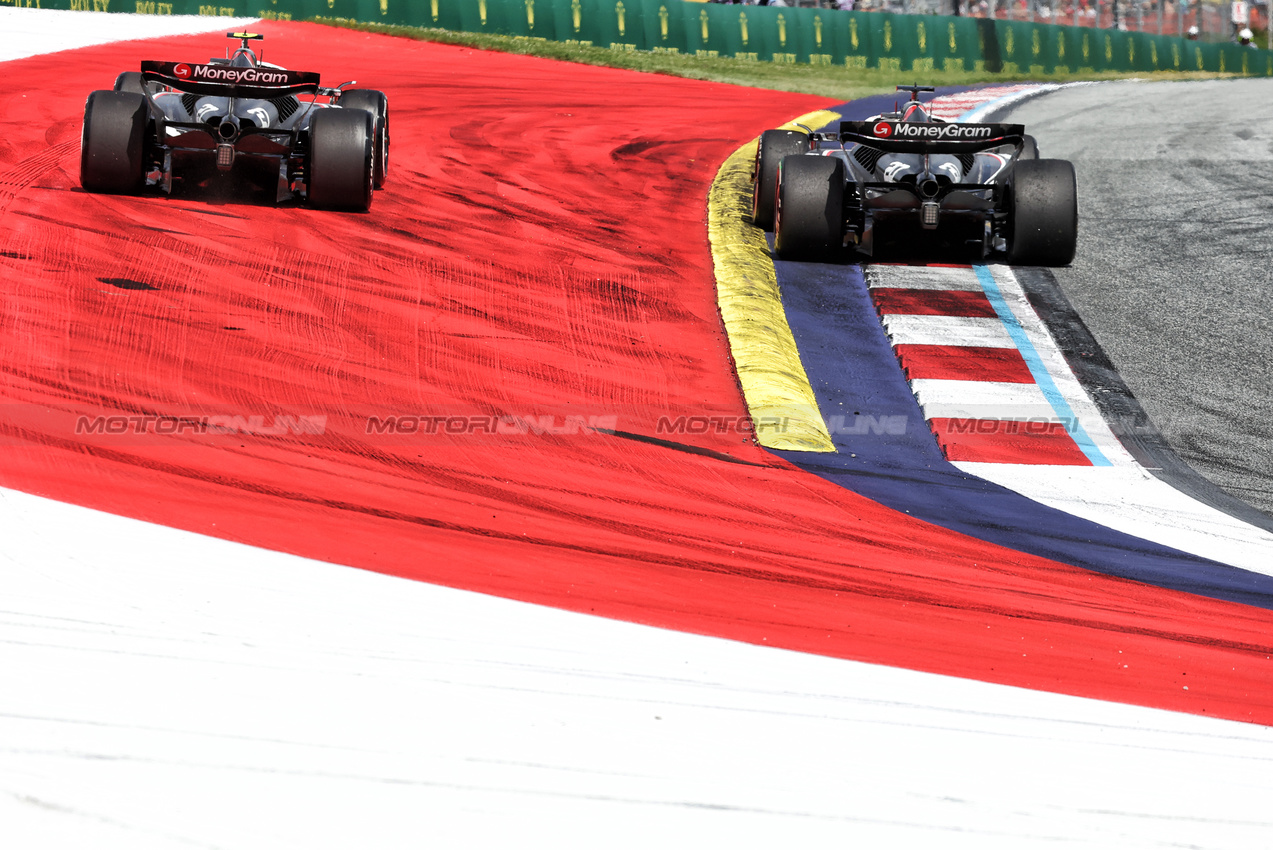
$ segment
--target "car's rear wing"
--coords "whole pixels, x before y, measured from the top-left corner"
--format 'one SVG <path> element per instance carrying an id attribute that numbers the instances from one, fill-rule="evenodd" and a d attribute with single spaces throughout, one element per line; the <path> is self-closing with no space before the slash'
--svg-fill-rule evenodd
<path id="1" fill-rule="evenodd" d="M 958 153 L 973 152 L 1011 144 L 1022 145 L 1024 137 L 1024 125 L 1014 124 L 929 123 L 907 122 L 889 119 L 878 119 L 873 121 L 842 121 L 839 126 L 839 138 L 842 143 L 854 143 L 866 145 L 888 152 L 903 153 Z"/>
<path id="2" fill-rule="evenodd" d="M 157 82 L 184 92 L 198 95 L 261 99 L 268 99 L 305 93 L 318 94 L 320 87 L 320 77 L 318 73 L 295 71 L 270 67 L 242 67 L 225 64 L 202 64 L 143 61 L 141 65 L 142 78 L 148 82 Z"/>

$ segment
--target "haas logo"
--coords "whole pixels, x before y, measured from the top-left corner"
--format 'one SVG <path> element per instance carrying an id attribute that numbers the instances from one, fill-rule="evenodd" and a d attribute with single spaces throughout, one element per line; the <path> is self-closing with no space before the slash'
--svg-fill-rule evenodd
<path id="1" fill-rule="evenodd" d="M 884 122 L 878 122 L 873 129 L 873 134 L 878 137 L 883 138 L 887 138 L 891 136 L 893 132 L 893 129 L 891 124 Z"/>
<path id="2" fill-rule="evenodd" d="M 191 77 L 191 71 L 190 66 L 184 63 L 177 64 L 173 71 L 174 76 L 180 79 L 186 80 Z"/>

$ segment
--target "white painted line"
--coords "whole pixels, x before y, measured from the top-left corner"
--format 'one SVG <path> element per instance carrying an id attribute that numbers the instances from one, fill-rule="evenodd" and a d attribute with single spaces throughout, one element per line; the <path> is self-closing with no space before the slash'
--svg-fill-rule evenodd
<path id="1" fill-rule="evenodd" d="M 1265 575 L 1273 575 L 1273 536 L 1201 503 L 1167 485 L 1139 467 L 1072 467 L 958 462 L 954 465 L 969 473 L 1001 485 L 1047 505 L 1116 530 L 1202 557 Z"/>
<path id="2" fill-rule="evenodd" d="M 981 291 L 981 287 L 970 267 L 920 266 L 881 266 L 867 266 L 866 274 L 867 286 L 872 289 L 933 289 L 971 291 Z"/>
<path id="3" fill-rule="evenodd" d="M 941 379 L 912 379 L 910 383 L 912 391 L 921 403 L 950 404 L 962 402 L 978 405 L 999 405 L 1004 407 L 1045 408 L 1049 413 L 1053 410 L 1036 384 L 1013 382 L 999 382 Z"/>
<path id="4" fill-rule="evenodd" d="M 927 419 L 950 418 L 1013 421 L 1058 422 L 1059 418 L 1040 389 L 1034 384 L 987 382 L 934 379 L 916 379 L 910 381 L 910 386 Z"/>
<path id="5" fill-rule="evenodd" d="M 683 847 L 695 841 L 740 848 L 929 845 L 986 850 L 1056 847 L 1262 847 L 1273 828 L 1273 729 L 799 654 L 595 618 L 407 581 L 257 549 L 0 490 L 0 625 L 5 683 L 0 698 L 0 817 L 8 846 L 119 848 L 418 848 L 524 847 L 617 848 Z"/>
<path id="6" fill-rule="evenodd" d="M 902 288 L 909 289 L 974 291 L 981 291 L 981 287 L 969 268 L 947 268 L 914 266 L 908 267 L 869 266 L 866 279 L 870 289 Z"/>
<path id="7" fill-rule="evenodd" d="M 1065 424 L 1049 405 L 1045 403 L 1035 406 L 1007 406 L 993 403 L 983 404 L 967 401 L 960 402 L 936 402 L 920 403 L 925 420 L 942 419 L 979 420 L 986 421 L 1045 423 Z"/>
<path id="8" fill-rule="evenodd" d="M 185 15 L 147 15 L 59 10 L 46 10 L 0 6 L 0 62 L 60 51 L 120 41 L 205 32 L 229 31 L 260 19 L 256 17 L 241 18 Z"/>
<path id="9" fill-rule="evenodd" d="M 936 345 L 970 347 L 1015 348 L 1012 339 L 997 318 L 981 318 L 938 316 L 921 316 L 886 314 L 881 317 L 885 331 L 894 344 Z"/>

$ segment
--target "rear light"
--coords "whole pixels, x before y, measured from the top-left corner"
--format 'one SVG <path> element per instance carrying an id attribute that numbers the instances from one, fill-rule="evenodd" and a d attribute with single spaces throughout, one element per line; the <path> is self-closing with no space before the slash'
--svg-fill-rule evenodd
<path id="1" fill-rule="evenodd" d="M 935 201 L 924 201 L 921 205 L 921 224 L 924 229 L 932 229 L 937 226 L 939 218 L 939 204 Z"/>
<path id="2" fill-rule="evenodd" d="M 233 144 L 222 143 L 217 146 L 217 167 L 221 170 L 228 170 L 232 167 L 235 157 L 235 149 Z"/>

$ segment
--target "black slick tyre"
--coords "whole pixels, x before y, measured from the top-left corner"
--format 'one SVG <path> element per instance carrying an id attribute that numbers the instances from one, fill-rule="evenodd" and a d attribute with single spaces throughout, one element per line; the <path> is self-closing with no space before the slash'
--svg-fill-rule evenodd
<path id="1" fill-rule="evenodd" d="M 1009 261 L 1016 265 L 1061 266 L 1069 264 L 1075 256 L 1077 239 L 1077 196 L 1075 172 L 1072 164 L 1065 160 L 1040 159 L 1019 162 L 1013 172 L 1011 238 L 1009 242 Z"/>
<path id="2" fill-rule="evenodd" d="M 89 192 L 126 193 L 140 190 L 144 180 L 145 142 L 148 114 L 145 98 L 133 92 L 94 91 L 86 102 L 81 141 L 81 185 Z"/>
<path id="3" fill-rule="evenodd" d="M 371 204 L 374 177 L 373 122 L 371 114 L 362 109 L 321 109 L 312 117 L 309 130 L 310 146 L 307 162 L 307 190 L 309 202 L 318 208 L 368 210 Z"/>
<path id="4" fill-rule="evenodd" d="M 775 253 L 782 260 L 824 261 L 836 259 L 843 249 L 845 170 L 843 161 L 837 157 L 804 156 L 788 156 L 782 161 L 778 180 L 775 237 Z"/>
<path id="5" fill-rule="evenodd" d="M 389 159 L 389 118 L 387 97 L 382 91 L 372 90 L 351 89 L 344 92 L 337 103 L 344 109 L 363 109 L 373 116 L 374 136 L 373 142 L 375 163 L 374 168 L 374 184 L 376 188 L 383 188 L 387 178 Z"/>
<path id="6" fill-rule="evenodd" d="M 785 157 L 805 153 L 810 149 L 809 136 L 802 132 L 782 130 L 767 130 L 762 133 L 758 145 L 756 161 L 754 166 L 755 178 L 753 186 L 753 223 L 765 230 L 770 230 L 774 227 L 777 179 L 779 165 Z"/>

